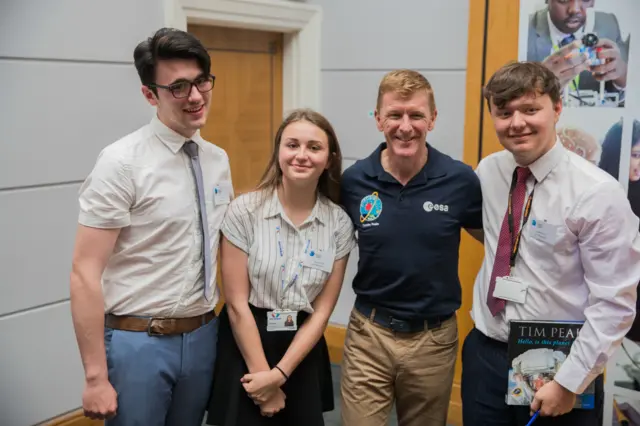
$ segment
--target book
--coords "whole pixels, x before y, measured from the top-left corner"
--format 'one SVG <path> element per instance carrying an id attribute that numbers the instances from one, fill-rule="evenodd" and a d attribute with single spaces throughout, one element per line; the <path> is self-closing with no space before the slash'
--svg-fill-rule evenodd
<path id="1" fill-rule="evenodd" d="M 510 321 L 508 344 L 509 374 L 506 401 L 507 405 L 530 405 L 537 390 L 552 380 L 569 354 L 571 347 L 583 325 L 583 321 Z M 591 409 L 595 407 L 595 385 L 593 381 L 582 394 L 577 396 L 574 408 Z"/>

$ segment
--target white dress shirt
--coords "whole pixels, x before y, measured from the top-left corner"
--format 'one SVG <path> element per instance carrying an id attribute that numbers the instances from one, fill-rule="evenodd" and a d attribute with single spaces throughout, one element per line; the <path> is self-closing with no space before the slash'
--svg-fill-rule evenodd
<path id="1" fill-rule="evenodd" d="M 106 313 L 163 317 L 188 317 L 202 314 L 214 308 L 219 298 L 214 272 L 208 286 L 214 286 L 214 297 L 208 302 L 204 297 L 204 272 L 200 212 L 195 180 L 191 168 L 190 158 L 182 148 L 188 139 L 176 133 L 154 117 L 150 123 L 106 147 L 100 154 L 92 171 L 81 187 L 79 193 L 79 223 L 88 227 L 103 228 L 122 228 L 103 275 L 102 282 Z M 216 271 L 216 258 L 220 237 L 219 231 L 229 200 L 214 202 L 214 187 L 228 192 L 229 199 L 233 196 L 228 156 L 224 150 L 204 140 L 198 132 L 191 139 L 199 146 L 199 160 L 202 168 L 212 260 L 212 271 Z"/>
<path id="2" fill-rule="evenodd" d="M 311 304 L 322 290 L 330 274 L 322 270 L 306 266 L 300 267 L 299 263 L 304 257 L 305 250 L 310 250 L 333 253 L 335 261 L 349 254 L 355 246 L 354 227 L 346 212 L 342 208 L 320 194 L 310 215 L 297 229 L 284 212 L 275 190 L 271 192 L 261 191 L 244 194 L 232 201 L 223 223 L 222 232 L 229 241 L 248 255 L 248 270 L 250 285 L 249 303 L 259 308 L 314 312 Z M 279 241 L 283 249 L 282 257 L 279 251 Z M 285 262 L 284 277 L 281 269 L 283 262 Z M 297 273 L 298 279 L 293 280 Z"/>
<path id="3" fill-rule="evenodd" d="M 508 150 L 492 154 L 481 161 L 477 169 L 483 191 L 484 261 L 475 281 L 472 315 L 476 328 L 489 337 L 506 343 L 511 320 L 581 320 L 585 322 L 568 356 L 555 377 L 556 381 L 572 392 L 582 393 L 591 381 L 599 375 L 629 329 L 635 316 L 636 287 L 640 279 L 640 242 L 638 219 L 633 213 L 621 184 L 608 174 L 581 157 L 567 150 L 557 141 L 553 149 L 529 166 L 532 174 L 527 183 L 528 195 L 536 182 L 530 215 L 523 231 L 513 274 L 529 285 L 525 304 L 506 302 L 506 309 L 493 318 L 487 306 L 487 294 L 501 227 L 506 210 L 513 171 L 517 164 Z M 556 229 L 555 237 L 545 241 L 536 238 L 533 233 L 535 221 L 541 221 Z"/>

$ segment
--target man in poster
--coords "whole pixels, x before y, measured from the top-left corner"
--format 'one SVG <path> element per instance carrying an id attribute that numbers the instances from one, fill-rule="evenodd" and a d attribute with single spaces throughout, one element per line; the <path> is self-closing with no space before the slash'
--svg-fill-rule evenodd
<path id="1" fill-rule="evenodd" d="M 585 93 L 591 93 L 594 99 L 601 92 L 612 94 L 608 98 L 615 106 L 623 106 L 627 82 L 627 67 L 629 44 L 629 39 L 623 41 L 617 18 L 614 14 L 593 10 L 595 0 L 546 0 L 547 6 L 529 16 L 527 60 L 541 62 L 553 71 L 560 80 L 563 87 L 568 86 L 570 100 L 577 99 L 579 106 L 597 106 L 590 96 L 588 100 L 581 99 Z M 583 44 L 582 39 L 587 34 L 595 34 L 598 40 L 595 46 L 597 58 L 606 61 L 600 65 L 590 65 L 585 56 L 576 53 Z M 605 86 L 601 88 L 601 81 Z"/>

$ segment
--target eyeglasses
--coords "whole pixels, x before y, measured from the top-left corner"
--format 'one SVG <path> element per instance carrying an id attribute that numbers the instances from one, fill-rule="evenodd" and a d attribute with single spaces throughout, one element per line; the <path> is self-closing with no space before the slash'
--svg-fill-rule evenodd
<path id="1" fill-rule="evenodd" d="M 212 90 L 215 82 L 215 76 L 210 75 L 208 76 L 198 78 L 192 82 L 186 81 L 178 82 L 168 86 L 153 83 L 146 86 L 150 87 L 161 88 L 170 91 L 175 98 L 180 99 L 187 98 L 191 93 L 194 85 L 201 94 Z"/>

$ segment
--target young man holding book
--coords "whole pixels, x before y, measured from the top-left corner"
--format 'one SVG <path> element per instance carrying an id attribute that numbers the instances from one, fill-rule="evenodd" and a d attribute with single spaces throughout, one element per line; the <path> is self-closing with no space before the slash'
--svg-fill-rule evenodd
<path id="1" fill-rule="evenodd" d="M 552 72 L 537 62 L 510 63 L 494 73 L 484 90 L 497 135 L 505 150 L 491 155 L 481 161 L 477 169 L 482 185 L 485 258 L 475 283 L 472 313 L 475 326 L 464 342 L 462 384 L 463 418 L 465 426 L 524 426 L 533 412 L 540 411 L 535 425 L 594 426 L 601 424 L 603 392 L 602 371 L 630 327 L 635 316 L 636 286 L 640 278 L 640 236 L 638 232 L 638 219 L 632 212 L 624 190 L 620 183 L 588 161 L 566 150 L 557 139 L 555 127 L 562 110 L 559 82 Z M 506 401 L 510 365 L 507 340 L 510 333 L 510 323 L 517 320 L 564 321 L 584 321 L 578 337 L 573 341 L 568 355 L 548 382 L 542 385 L 529 405 L 520 406 L 508 405 Z M 577 395 L 582 393 L 595 381 L 595 406 L 591 409 L 573 409 Z"/>

